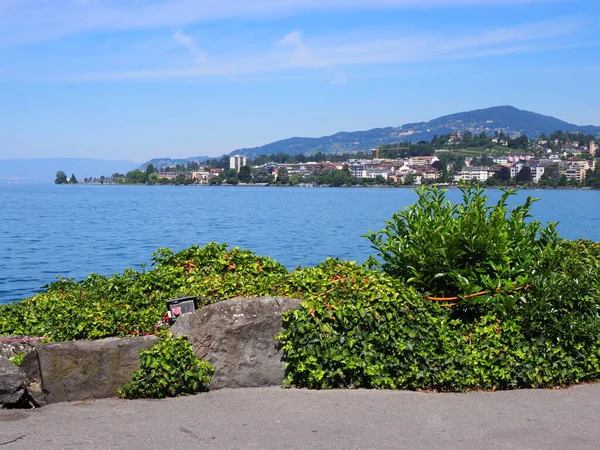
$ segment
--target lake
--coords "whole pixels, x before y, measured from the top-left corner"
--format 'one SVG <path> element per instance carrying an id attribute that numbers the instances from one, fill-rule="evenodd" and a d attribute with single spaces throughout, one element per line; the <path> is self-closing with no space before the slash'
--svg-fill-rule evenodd
<path id="1" fill-rule="evenodd" d="M 272 257 L 292 269 L 298 266 L 313 266 L 330 256 L 362 262 L 372 253 L 368 241 L 361 236 L 369 230 L 380 230 L 393 213 L 416 201 L 416 194 L 410 189 L 366 188 L 327 188 L 118 186 L 31 184 L 0 184 L 0 303 L 7 303 L 33 295 L 58 276 L 82 279 L 92 272 L 109 275 L 150 262 L 152 254 L 157 248 L 166 247 L 177 251 L 195 244 L 202 245 L 214 241 L 250 249 L 258 254 Z M 552 190 L 524 190 L 511 200 L 511 204 L 522 203 L 528 195 L 541 198 L 533 207 L 533 215 L 542 222 L 558 221 L 560 236 L 573 239 L 583 238 L 600 241 L 600 191 Z M 458 202 L 461 193 L 454 189 L 449 192 L 449 198 Z M 498 199 L 500 191 L 490 190 L 491 199 Z"/>

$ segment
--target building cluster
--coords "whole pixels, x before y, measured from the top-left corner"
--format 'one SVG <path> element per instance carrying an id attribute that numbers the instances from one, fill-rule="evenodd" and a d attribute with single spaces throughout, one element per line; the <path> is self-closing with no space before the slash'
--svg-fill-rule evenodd
<path id="1" fill-rule="evenodd" d="M 600 161 L 596 156 L 597 146 L 593 140 L 587 147 L 576 142 L 569 142 L 558 151 L 553 151 L 546 147 L 547 141 L 537 140 L 535 144 L 537 153 L 542 156 L 536 157 L 534 153 L 525 152 L 491 159 L 492 165 L 488 166 L 477 166 L 472 164 L 473 158 L 466 158 L 464 167 L 454 175 L 454 181 L 476 181 L 482 183 L 493 177 L 504 167 L 510 168 L 510 178 L 517 178 L 523 169 L 528 170 L 530 181 L 537 184 L 550 168 L 556 169 L 557 173 L 569 180 L 583 184 L 588 170 L 595 170 Z"/>
<path id="2" fill-rule="evenodd" d="M 346 170 L 357 179 L 375 179 L 396 183 L 424 184 L 441 180 L 440 169 L 449 175 L 444 181 L 485 183 L 496 175 L 502 180 L 510 178 L 534 183 L 538 183 L 549 170 L 564 177 L 569 181 L 583 183 L 589 170 L 595 170 L 600 160 L 596 158 L 597 145 L 593 140 L 587 145 L 576 142 L 559 143 L 539 140 L 530 143 L 531 152 L 525 151 L 485 160 L 466 157 L 464 166 L 459 170 L 454 172 L 454 165 L 443 167 L 439 164 L 441 154 L 451 150 L 437 150 L 435 156 L 415 156 L 402 159 L 353 159 L 343 162 L 268 163 L 256 168 L 268 172 L 277 179 L 284 167 L 289 176 L 296 175 L 304 179 L 332 170 Z M 226 169 L 214 168 L 206 168 L 193 171 L 174 171 L 158 172 L 159 177 L 174 179 L 180 176 L 193 179 L 197 184 L 209 184 L 214 177 L 218 177 Z M 234 169 L 239 172 L 240 168 L 248 164 L 247 158 L 241 154 L 229 157 L 229 169 Z M 455 139 L 460 139 L 460 132 L 452 135 Z M 527 175 L 523 177 L 524 170 Z"/>
<path id="3" fill-rule="evenodd" d="M 418 156 L 405 159 L 384 160 L 380 159 L 351 159 L 346 162 L 335 163 L 329 162 L 312 162 L 289 164 L 268 163 L 263 167 L 277 176 L 281 169 L 285 167 L 289 175 L 299 175 L 304 178 L 330 170 L 342 170 L 346 167 L 355 178 L 362 179 L 374 179 L 378 177 L 395 182 L 405 182 L 409 174 L 414 183 L 419 184 L 424 180 L 434 180 L 439 178 L 439 171 L 431 165 L 440 159 L 435 156 Z"/>
<path id="4" fill-rule="evenodd" d="M 195 183 L 202 184 L 209 184 L 211 179 L 219 176 L 225 169 L 219 168 L 204 168 L 204 169 L 188 171 L 162 171 L 157 173 L 158 177 L 173 180 L 180 176 L 183 176 L 187 178 L 191 178 Z M 240 155 L 235 155 L 230 157 L 229 158 L 229 162 L 228 169 L 234 169 L 239 173 L 240 168 L 248 164 L 247 157 Z"/>
<path id="5" fill-rule="evenodd" d="M 440 159 L 435 156 L 415 156 L 404 159 L 386 160 L 350 160 L 349 167 L 353 175 L 357 178 L 376 178 L 381 175 L 386 181 L 390 179 L 395 182 L 405 183 L 409 177 L 413 184 L 420 184 L 427 180 L 435 180 L 439 178 L 440 174 L 438 169 L 432 165 Z"/>

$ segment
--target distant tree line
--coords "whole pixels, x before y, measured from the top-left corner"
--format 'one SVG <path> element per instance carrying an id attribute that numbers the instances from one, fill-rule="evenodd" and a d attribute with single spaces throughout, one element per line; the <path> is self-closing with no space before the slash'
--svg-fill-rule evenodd
<path id="1" fill-rule="evenodd" d="M 72 174 L 70 178 L 67 178 L 67 177 L 64 171 L 59 171 L 56 173 L 55 184 L 77 184 L 78 182 L 74 174 Z"/>

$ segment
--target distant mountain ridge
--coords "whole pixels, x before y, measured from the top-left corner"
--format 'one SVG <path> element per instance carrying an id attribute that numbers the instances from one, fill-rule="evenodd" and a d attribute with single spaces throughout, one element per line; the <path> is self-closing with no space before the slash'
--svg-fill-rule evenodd
<path id="1" fill-rule="evenodd" d="M 441 135 L 459 130 L 464 131 L 469 130 L 475 134 L 484 131 L 489 134 L 499 131 L 511 136 L 523 134 L 532 139 L 539 137 L 543 133 L 550 134 L 558 130 L 583 133 L 589 135 L 600 136 L 600 126 L 580 126 L 552 117 L 510 106 L 497 106 L 488 108 L 446 115 L 426 122 L 410 123 L 397 127 L 376 128 L 371 130 L 350 132 L 340 132 L 333 135 L 315 138 L 303 137 L 293 137 L 257 147 L 237 149 L 228 154 L 241 154 L 253 159 L 261 154 L 268 155 L 283 153 L 292 155 L 303 154 L 309 155 L 321 152 L 328 154 L 338 154 L 372 150 L 379 145 L 407 141 L 415 143 L 423 140 L 430 141 L 434 135 Z M 185 164 L 189 161 L 202 161 L 212 158 L 203 156 L 183 159 L 157 158 L 145 163 L 142 168 L 151 162 L 156 166 L 164 167 L 168 165 Z"/>
<path id="2" fill-rule="evenodd" d="M 154 158 L 146 162 L 139 167 L 140 170 L 145 170 L 148 165 L 151 164 L 156 168 L 172 167 L 178 164 L 185 165 L 189 162 L 200 162 L 215 158 L 219 158 L 221 157 L 207 156 L 195 156 L 197 157 L 179 158 Z"/>
<path id="3" fill-rule="evenodd" d="M 109 176 L 116 172 L 123 173 L 133 170 L 139 166 L 139 163 L 130 161 L 93 159 L 83 158 L 34 158 L 30 159 L 0 159 L 0 181 L 7 182 L 54 182 L 57 171 L 64 171 L 68 177 L 74 173 L 79 180 L 88 177 Z"/>
<path id="4" fill-rule="evenodd" d="M 264 154 L 268 155 L 280 153 L 294 154 L 313 154 L 319 152 L 336 154 L 370 150 L 379 145 L 407 141 L 415 143 L 423 140 L 430 141 L 434 135 L 441 135 L 459 130 L 464 131 L 469 130 L 475 133 L 485 132 L 492 135 L 495 130 L 510 135 L 526 135 L 531 139 L 539 137 L 543 133 L 549 134 L 559 130 L 566 132 L 577 132 L 600 136 L 600 126 L 578 126 L 553 117 L 519 109 L 512 106 L 497 106 L 489 108 L 457 113 L 440 117 L 426 122 L 410 123 L 397 127 L 377 128 L 365 131 L 345 132 L 318 138 L 306 138 L 296 137 L 282 140 L 258 147 L 235 150 L 232 154 L 243 154 L 251 158 Z"/>

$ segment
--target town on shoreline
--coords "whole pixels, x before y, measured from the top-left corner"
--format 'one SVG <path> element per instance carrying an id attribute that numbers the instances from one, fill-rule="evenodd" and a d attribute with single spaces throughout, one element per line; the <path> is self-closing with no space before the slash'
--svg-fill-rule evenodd
<path id="1" fill-rule="evenodd" d="M 56 175 L 55 184 L 136 184 L 159 185 L 217 185 L 367 187 L 394 187 L 428 185 L 432 184 L 449 186 L 467 183 L 490 187 L 548 188 L 600 188 L 600 160 L 597 156 L 598 143 L 595 137 L 576 133 L 555 132 L 548 136 L 542 134 L 538 139 L 530 140 L 524 135 L 511 137 L 496 131 L 492 137 L 483 132 L 477 135 L 469 131 L 436 136 L 429 142 L 388 144 L 379 146 L 371 151 L 337 155 L 320 153 L 312 155 L 262 155 L 252 160 L 241 154 L 165 167 L 155 167 L 151 162 L 125 174 L 84 178 L 78 181 L 74 173 L 69 179 L 61 170 Z"/>

